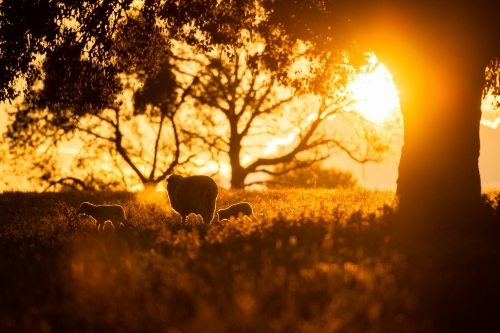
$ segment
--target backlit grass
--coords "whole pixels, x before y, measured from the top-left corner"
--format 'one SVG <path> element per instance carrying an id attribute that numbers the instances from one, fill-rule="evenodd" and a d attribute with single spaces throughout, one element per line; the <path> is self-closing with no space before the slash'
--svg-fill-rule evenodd
<path id="1" fill-rule="evenodd" d="M 250 221 L 203 224 L 200 217 L 191 215 L 184 226 L 171 208 L 164 193 L 48 193 L 44 194 L 6 193 L 0 195 L 0 331 L 37 332 L 368 332 L 446 332 L 441 315 L 448 316 L 437 308 L 445 297 L 438 297 L 440 288 L 455 280 L 470 289 L 470 280 L 453 277 L 458 272 L 467 277 L 470 273 L 462 271 L 463 266 L 450 260 L 457 252 L 452 242 L 444 242 L 445 247 L 424 247 L 409 254 L 394 246 L 391 231 L 396 221 L 390 208 L 393 192 L 310 190 L 276 191 L 263 192 L 221 191 L 216 206 L 223 208 L 240 201 L 249 201 L 253 206 L 259 224 Z M 470 238 L 459 252 L 465 265 L 472 268 L 490 290 L 498 273 L 490 272 L 499 256 L 499 247 Z M 90 218 L 75 215 L 76 208 L 83 200 L 98 204 L 122 204 L 133 228 L 114 230 L 109 223 L 99 234 Z M 483 263 L 486 257 L 493 264 L 481 267 L 469 263 Z M 496 206 L 495 193 L 490 193 L 489 206 Z M 428 262 L 432 250 L 438 260 Z"/>

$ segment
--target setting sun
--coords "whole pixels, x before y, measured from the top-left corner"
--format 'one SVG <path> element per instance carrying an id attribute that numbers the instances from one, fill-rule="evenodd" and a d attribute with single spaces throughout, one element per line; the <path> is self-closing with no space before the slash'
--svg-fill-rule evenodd
<path id="1" fill-rule="evenodd" d="M 379 123 L 387 119 L 391 112 L 399 107 L 399 102 L 398 93 L 392 79 L 391 75 L 387 69 L 382 63 L 378 63 L 374 55 L 369 62 L 376 64 L 376 68 L 372 72 L 361 74 L 351 83 L 350 88 L 356 101 L 350 109 L 359 113 L 366 119 L 372 122 Z"/>

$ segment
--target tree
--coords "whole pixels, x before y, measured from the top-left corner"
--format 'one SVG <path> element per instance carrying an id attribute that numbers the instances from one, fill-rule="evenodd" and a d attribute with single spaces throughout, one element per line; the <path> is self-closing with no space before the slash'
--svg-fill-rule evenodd
<path id="1" fill-rule="evenodd" d="M 147 189 L 153 189 L 170 174 L 182 167 L 195 166 L 193 160 L 200 153 L 182 132 L 180 109 L 183 105 L 190 90 L 190 85 L 179 86 L 169 60 L 165 57 L 156 76 L 149 77 L 142 73 L 144 84 L 138 89 L 133 87 L 133 83 L 142 80 L 135 75 L 127 75 L 124 79 L 130 82 L 126 85 L 134 100 L 127 100 L 126 96 L 112 105 L 98 112 L 87 113 L 76 121 L 71 117 L 71 111 L 62 109 L 50 110 L 23 103 L 17 111 L 12 114 L 14 121 L 6 134 L 13 155 L 11 160 L 17 160 L 21 157 L 30 157 L 33 169 L 38 170 L 33 180 L 46 184 L 50 187 L 69 187 L 79 189 L 130 189 L 140 184 Z M 57 148 L 62 142 L 78 138 L 82 144 L 69 173 L 65 175 L 57 166 Z M 41 100 L 46 93 L 43 89 L 32 92 L 31 100 Z"/>
<path id="2" fill-rule="evenodd" d="M 281 84 L 276 72 L 262 68 L 257 72 L 246 62 L 258 53 L 259 45 L 242 42 L 242 46 L 233 50 L 230 57 L 220 52 L 213 52 L 206 55 L 177 57 L 185 68 L 198 68 L 198 70 L 186 75 L 197 77 L 197 84 L 192 93 L 195 103 L 191 118 L 199 124 L 189 135 L 201 141 L 200 145 L 204 143 L 218 162 L 227 162 L 230 166 L 231 174 L 230 179 L 232 188 L 242 188 L 252 184 L 245 181 L 249 175 L 257 173 L 274 174 L 273 166 L 294 161 L 295 163 L 290 170 L 282 169 L 281 173 L 301 167 L 307 167 L 336 153 L 343 152 L 358 163 L 379 162 L 390 152 L 381 132 L 376 130 L 374 124 L 354 114 L 347 114 L 345 108 L 353 101 L 346 88 L 348 82 L 345 78 L 354 76 L 355 70 L 343 59 L 341 53 L 327 60 L 332 63 L 324 66 L 321 82 L 315 82 L 322 93 L 304 93 Z M 311 72 L 311 68 L 321 67 L 322 63 L 306 62 L 307 47 L 303 45 L 303 53 L 294 55 L 297 61 L 290 63 L 290 71 L 294 71 L 294 85 L 299 87 Z M 357 121 L 355 125 L 344 122 L 345 128 L 339 128 L 333 120 L 336 117 Z M 287 137 L 287 143 L 273 149 L 268 144 Z"/>
<path id="3" fill-rule="evenodd" d="M 280 165 L 276 167 L 275 172 L 277 174 L 272 176 L 269 181 L 265 182 L 268 187 L 275 188 L 287 187 L 308 188 L 324 188 L 328 189 L 343 188 L 352 188 L 358 185 L 357 179 L 348 171 L 342 171 L 335 168 L 324 168 L 320 163 L 316 163 L 306 168 L 293 168 L 295 165 Z M 279 174 L 286 170 L 292 170 L 282 174 Z"/>

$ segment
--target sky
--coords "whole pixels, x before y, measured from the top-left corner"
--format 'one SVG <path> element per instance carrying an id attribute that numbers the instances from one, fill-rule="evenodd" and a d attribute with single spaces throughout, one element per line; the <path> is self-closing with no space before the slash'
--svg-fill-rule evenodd
<path id="1" fill-rule="evenodd" d="M 481 176 L 481 181 L 483 189 L 492 188 L 500 188 L 500 110 L 492 107 L 493 100 L 490 98 L 483 103 L 482 110 L 482 119 L 480 129 L 480 136 L 481 148 L 480 152 L 479 165 Z"/>

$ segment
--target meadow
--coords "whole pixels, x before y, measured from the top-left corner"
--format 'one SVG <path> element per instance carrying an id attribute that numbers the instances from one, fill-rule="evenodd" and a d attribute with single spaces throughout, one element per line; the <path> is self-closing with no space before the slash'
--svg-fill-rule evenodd
<path id="1" fill-rule="evenodd" d="M 484 199 L 484 214 L 478 217 L 478 222 L 489 226 L 479 232 L 467 232 L 440 238 L 438 242 L 415 240 L 407 233 L 398 238 L 400 221 L 390 207 L 394 192 L 316 190 L 270 190 L 261 192 L 221 191 L 217 201 L 218 209 L 240 201 L 251 202 L 259 222 L 243 221 L 214 222 L 208 226 L 203 225 L 200 217 L 191 215 L 183 225 L 179 215 L 172 211 L 165 193 L 85 192 L 51 193 L 0 193 L 0 332 L 10 332 L 339 332 L 485 332 L 498 330 L 500 289 L 500 257 L 498 192 L 486 193 Z M 76 215 L 75 211 L 83 200 L 98 204 L 122 204 L 132 227 L 115 229 L 109 224 L 98 233 L 91 218 Z"/>

